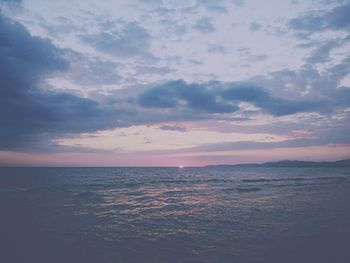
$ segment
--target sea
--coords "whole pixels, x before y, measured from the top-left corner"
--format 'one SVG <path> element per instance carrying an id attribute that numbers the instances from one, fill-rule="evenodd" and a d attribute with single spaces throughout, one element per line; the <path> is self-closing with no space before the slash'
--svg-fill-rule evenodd
<path id="1" fill-rule="evenodd" d="M 214 166 L 197 168 L 9 168 L 0 168 L 0 262 L 5 263 L 102 263 L 145 262 L 184 263 L 188 262 L 287 263 L 346 263 L 350 262 L 350 168 L 320 167 L 246 167 Z"/>

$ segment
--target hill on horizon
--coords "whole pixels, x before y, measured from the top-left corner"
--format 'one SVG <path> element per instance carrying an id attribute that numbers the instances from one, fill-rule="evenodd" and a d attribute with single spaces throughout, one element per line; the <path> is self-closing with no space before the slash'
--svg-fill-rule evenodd
<path id="1" fill-rule="evenodd" d="M 281 160 L 273 162 L 258 163 L 236 164 L 225 164 L 213 165 L 209 165 L 206 167 L 219 166 L 236 166 L 267 167 L 350 167 L 350 159 L 343 159 L 345 160 L 331 161 L 311 161 L 289 160 Z"/>

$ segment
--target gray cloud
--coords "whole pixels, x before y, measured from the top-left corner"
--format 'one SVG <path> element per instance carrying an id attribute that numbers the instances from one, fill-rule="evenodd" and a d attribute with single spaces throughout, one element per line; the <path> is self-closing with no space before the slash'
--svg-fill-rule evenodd
<path id="1" fill-rule="evenodd" d="M 144 107 L 163 108 L 171 108 L 182 107 L 197 111 L 202 111 L 208 113 L 226 113 L 238 111 L 238 106 L 229 102 L 219 101 L 218 98 L 214 92 L 205 86 L 198 84 L 188 84 L 182 80 L 178 80 L 176 81 L 171 81 L 159 86 L 150 89 L 139 95 L 138 100 L 139 104 Z"/>
<path id="2" fill-rule="evenodd" d="M 267 91 L 258 86 L 243 84 L 228 84 L 217 82 L 198 84 L 188 84 L 182 80 L 166 82 L 165 84 L 150 89 L 139 95 L 138 100 L 139 104 L 144 107 L 157 108 L 183 108 L 210 113 L 229 113 L 236 112 L 239 108 L 237 105 L 241 102 L 248 102 L 268 113 L 275 116 L 283 116 L 303 112 L 322 111 L 324 101 L 300 100 L 290 100 L 272 97 Z"/>
<path id="3" fill-rule="evenodd" d="M 302 16 L 295 18 L 291 19 L 288 23 L 288 25 L 291 29 L 311 33 L 323 31 L 328 30 L 349 30 L 350 26 L 350 15 L 349 17 L 350 9 L 350 4 L 344 4 L 346 5 L 339 6 L 334 8 L 329 11 L 322 11 L 324 12 L 316 11 L 310 12 Z"/>
<path id="4" fill-rule="evenodd" d="M 204 145 L 199 146 L 184 150 L 190 152 L 212 152 L 225 151 L 248 150 L 270 149 L 279 148 L 307 147 L 323 145 L 331 142 L 329 140 L 319 139 L 293 139 L 279 142 L 262 142 L 248 141 L 232 142 L 216 143 Z M 333 140 L 334 143 L 346 143 L 350 143 L 349 139 L 345 142 L 342 140 Z"/>
<path id="5" fill-rule="evenodd" d="M 184 149 L 163 151 L 164 154 L 168 153 L 205 152 L 235 151 L 244 150 L 255 150 L 268 149 L 287 148 L 302 147 L 319 146 L 329 144 L 350 144 L 350 139 L 347 135 L 349 127 L 349 125 L 346 127 L 341 127 L 343 128 L 335 127 L 327 128 L 320 131 L 316 129 L 317 133 L 317 137 L 307 138 L 300 138 L 288 139 L 283 141 L 273 142 L 241 141 L 235 142 L 226 142 L 214 143 L 206 144 Z M 257 132 L 256 128 L 254 132 Z"/>
<path id="6" fill-rule="evenodd" d="M 250 22 L 249 28 L 251 32 L 255 32 L 260 30 L 262 27 L 263 26 L 258 23 L 254 22 L 252 22 L 251 24 Z"/>
<path id="7" fill-rule="evenodd" d="M 266 76 L 256 77 L 251 79 L 252 82 L 257 83 L 261 86 L 266 87 L 273 92 L 275 96 L 282 98 L 288 98 L 291 100 L 300 100 L 298 99 L 314 101 L 315 99 L 324 103 L 321 109 L 316 111 L 327 114 L 350 105 L 350 101 L 347 101 L 343 98 L 348 98 L 350 91 L 350 89 L 342 89 L 338 88 L 340 81 L 349 74 L 350 68 L 350 55 L 338 63 L 329 67 L 321 72 L 317 68 L 314 64 L 306 63 L 297 70 L 285 69 L 270 73 Z"/>
<path id="8" fill-rule="evenodd" d="M 151 66 L 138 66 L 134 68 L 137 70 L 137 74 L 155 74 L 164 75 L 174 71 L 169 67 L 163 66 L 159 67 Z"/>
<path id="9" fill-rule="evenodd" d="M 117 121 L 113 119 L 121 113 L 108 105 L 100 104 L 92 100 L 78 97 L 71 94 L 43 90 L 39 88 L 42 83 L 43 78 L 58 71 L 65 71 L 68 67 L 68 63 L 64 58 L 64 51 L 56 47 L 47 39 L 31 36 L 23 26 L 10 20 L 0 15 L 0 124 L 0 149 L 13 149 L 30 148 L 38 148 L 40 143 L 46 143 L 60 135 L 72 133 L 90 132 L 118 125 Z"/>
<path id="10" fill-rule="evenodd" d="M 203 17 L 197 20 L 195 25 L 194 26 L 195 29 L 203 33 L 211 33 L 215 31 L 214 25 L 213 25 L 210 17 Z"/>
<path id="11" fill-rule="evenodd" d="M 248 48 L 244 47 L 240 47 L 238 50 L 238 51 L 240 55 L 245 57 L 253 62 L 257 62 L 262 61 L 267 59 L 269 57 L 265 54 L 252 54 L 251 50 Z"/>
<path id="12" fill-rule="evenodd" d="M 335 40 L 331 40 L 326 43 L 321 45 L 315 50 L 313 52 L 307 59 L 307 62 L 312 63 L 320 63 L 325 62 L 328 60 L 331 50 L 335 48 L 336 47 L 340 46 L 340 44 L 339 42 Z"/>
<path id="13" fill-rule="evenodd" d="M 227 9 L 225 5 L 225 1 L 221 0 L 211 1 L 213 0 L 197 0 L 197 6 L 201 6 L 205 7 L 208 11 L 213 12 L 223 13 L 227 12 Z"/>
<path id="14" fill-rule="evenodd" d="M 163 125 L 158 128 L 161 130 L 168 131 L 172 131 L 187 132 L 188 130 L 184 127 L 182 127 L 174 125 Z"/>
<path id="15" fill-rule="evenodd" d="M 227 118 L 221 113 L 234 113 L 240 110 L 238 106 L 242 101 L 252 104 L 263 112 L 276 116 L 281 116 L 304 112 L 314 112 L 327 113 L 350 105 L 350 89 L 337 89 L 340 80 L 349 73 L 350 57 L 320 73 L 315 68 L 308 64 L 295 71 L 287 69 L 270 74 L 253 82 L 258 84 L 213 82 L 203 83 L 187 83 L 183 81 L 170 81 L 160 85 L 153 86 L 140 93 L 138 89 L 118 91 L 108 98 L 102 98 L 98 101 L 60 92 L 55 92 L 40 88 L 45 78 L 58 72 L 66 72 L 67 68 L 71 69 L 71 78 L 80 84 L 87 85 L 111 84 L 120 80 L 116 70 L 119 65 L 111 62 L 92 58 L 72 57 L 66 51 L 56 47 L 47 39 L 31 36 L 24 27 L 4 17 L 0 19 L 0 149 L 20 149 L 38 147 L 44 144 L 48 145 L 54 139 L 81 133 L 140 124 L 148 124 L 174 120 L 222 119 Z M 92 46 L 104 53 L 119 57 L 127 58 L 137 56 L 149 56 L 150 35 L 138 24 L 123 23 L 115 29 L 112 24 L 100 34 L 87 35 Z M 334 45 L 325 43 L 312 53 L 308 62 L 313 63 L 325 61 Z M 147 66 L 142 65 L 136 69 L 144 73 L 166 74 L 169 69 L 165 67 Z M 81 62 L 82 68 L 72 69 L 72 65 L 75 60 Z M 134 98 L 134 102 L 126 103 L 124 93 Z M 182 127 L 162 125 L 161 129 L 177 129 Z M 310 88 L 310 92 L 302 96 L 299 94 Z M 292 88 L 286 88 L 286 84 L 291 84 Z M 104 34 L 108 35 L 106 39 L 102 38 Z M 145 32 L 139 36 L 137 32 Z M 134 32 L 125 32 L 129 29 Z M 192 60 L 194 64 L 199 62 Z"/>
<path id="16" fill-rule="evenodd" d="M 104 53 L 123 58 L 131 57 L 136 56 L 143 56 L 150 57 L 151 55 L 149 52 L 151 37 L 147 30 L 135 22 L 131 22 L 127 23 L 122 23 L 118 29 L 117 24 L 113 25 L 116 27 L 111 30 L 106 30 L 95 34 L 91 34 L 81 35 L 80 39 L 87 44 L 92 46 L 97 50 Z"/>
<path id="17" fill-rule="evenodd" d="M 210 152 L 223 151 L 246 150 L 250 149 L 250 150 L 278 148 L 301 147 L 320 145 L 318 141 L 314 139 L 291 139 L 293 140 L 288 140 L 280 142 L 263 142 L 247 141 L 233 142 L 217 143 L 204 145 L 195 147 L 190 149 L 189 151 L 203 151 Z"/>
<path id="18" fill-rule="evenodd" d="M 138 1 L 145 4 L 155 6 L 161 6 L 163 4 L 163 0 L 136 0 Z"/>
<path id="19" fill-rule="evenodd" d="M 186 33 L 187 31 L 187 26 L 184 24 L 180 24 L 176 19 L 170 18 L 172 19 L 162 19 L 159 21 L 160 25 L 164 27 L 169 32 L 178 36 L 180 36 Z"/>
<path id="20" fill-rule="evenodd" d="M 69 57 L 70 63 L 70 69 L 68 75 L 68 77 L 76 83 L 83 85 L 91 85 L 89 86 L 98 85 L 108 85 L 117 84 L 121 80 L 121 76 L 118 73 L 119 64 L 114 62 L 98 59 L 100 58 L 92 58 L 82 55 L 84 54 L 73 52 L 68 52 L 67 57 Z"/>
<path id="21" fill-rule="evenodd" d="M 324 103 L 321 101 L 299 100 L 287 100 L 285 99 L 272 97 L 270 94 L 261 88 L 256 86 L 250 86 L 240 85 L 238 86 L 234 86 L 225 90 L 223 93 L 223 97 L 226 99 L 230 99 L 238 102 L 242 101 L 251 103 L 265 111 L 275 116 L 281 116 L 293 114 L 301 112 L 305 112 L 320 111 Z"/>
<path id="22" fill-rule="evenodd" d="M 241 7 L 244 5 L 244 0 L 232 0 L 232 1 L 236 6 Z"/>
<path id="23" fill-rule="evenodd" d="M 254 62 L 264 61 L 264 60 L 268 59 L 268 56 L 265 54 L 262 54 L 258 55 L 252 55 L 248 58 L 250 59 Z"/>
<path id="24" fill-rule="evenodd" d="M 0 4 L 3 3 L 9 5 L 18 5 L 22 3 L 22 0 L 0 0 Z"/>
<path id="25" fill-rule="evenodd" d="M 0 119 L 0 149 L 29 149 L 33 150 L 45 147 L 61 148 L 51 144 L 53 139 L 85 132 L 93 132 L 106 129 L 141 124 L 158 123 L 163 121 L 213 119 L 219 118 L 218 113 L 232 113 L 239 110 L 237 105 L 241 102 L 248 102 L 255 105 L 265 112 L 277 116 L 287 115 L 299 112 L 320 111 L 339 107 L 350 106 L 350 92 L 346 89 L 341 89 L 334 93 L 337 82 L 349 72 L 349 58 L 345 59 L 339 64 L 331 68 L 323 77 L 314 69 L 305 67 L 299 72 L 287 70 L 274 73 L 267 78 L 273 79 L 274 83 L 262 79 L 258 81 L 261 85 L 269 87 L 276 85 L 274 91 L 292 81 L 301 80 L 301 85 L 313 85 L 322 95 L 319 101 L 308 99 L 283 99 L 272 95 L 260 86 L 214 82 L 198 84 L 189 84 L 181 80 L 168 82 L 148 89 L 140 93 L 136 91 L 132 94 L 142 108 L 139 113 L 132 102 L 128 107 L 118 107 L 123 103 L 123 99 L 117 100 L 117 107 L 106 100 L 103 103 L 61 92 L 45 91 L 39 88 L 44 77 L 57 72 L 65 71 L 69 66 L 66 50 L 62 50 L 54 46 L 50 41 L 37 37 L 31 36 L 23 26 L 1 16 L 0 23 Z M 93 63 L 88 65 L 93 72 L 104 71 L 104 65 L 96 65 L 98 71 L 94 69 Z M 84 81 L 97 83 L 101 80 L 89 79 Z M 168 112 L 158 111 L 159 108 L 172 110 Z M 331 94 L 327 91 L 332 89 Z"/>
<path id="26" fill-rule="evenodd" d="M 223 45 L 219 44 L 208 44 L 208 49 L 207 49 L 209 53 L 219 53 L 226 54 L 227 52 L 227 50 Z"/>
<path id="27" fill-rule="evenodd" d="M 305 60 L 309 63 L 322 63 L 328 61 L 330 58 L 330 54 L 332 50 L 338 47 L 341 47 L 350 42 L 350 35 L 344 38 L 337 38 L 326 41 L 320 44 L 318 42 L 316 43 L 311 43 L 311 46 L 316 46 L 316 48 L 314 49 L 309 57 Z"/>

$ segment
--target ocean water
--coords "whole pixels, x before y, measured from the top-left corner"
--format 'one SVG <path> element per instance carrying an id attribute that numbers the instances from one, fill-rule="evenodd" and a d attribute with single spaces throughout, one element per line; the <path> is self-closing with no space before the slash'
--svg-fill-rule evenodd
<path id="1" fill-rule="evenodd" d="M 208 167 L 201 168 L 0 168 L 0 262 L 6 263 L 19 262 L 23 263 L 80 262 L 89 263 L 118 262 L 272 262 L 317 262 L 350 263 L 350 168 L 286 168 Z"/>

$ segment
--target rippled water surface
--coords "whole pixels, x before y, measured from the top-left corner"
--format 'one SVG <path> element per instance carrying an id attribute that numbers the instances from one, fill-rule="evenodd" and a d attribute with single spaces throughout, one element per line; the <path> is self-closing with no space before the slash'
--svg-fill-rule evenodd
<path id="1" fill-rule="evenodd" d="M 202 168 L 0 168 L 0 262 L 182 262 L 350 262 L 350 168 L 287 168 L 209 167 Z"/>

